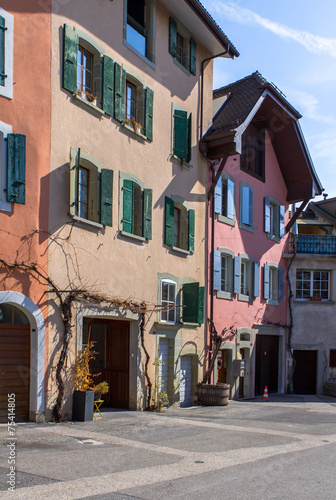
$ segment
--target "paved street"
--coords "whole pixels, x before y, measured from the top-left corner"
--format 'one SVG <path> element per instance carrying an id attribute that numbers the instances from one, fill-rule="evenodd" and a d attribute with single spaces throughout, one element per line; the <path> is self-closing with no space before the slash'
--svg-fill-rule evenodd
<path id="1" fill-rule="evenodd" d="M 169 409 L 158 415 L 145 412 L 113 411 L 104 413 L 104 420 L 89 423 L 43 424 L 21 424 L 16 427 L 15 455 L 16 465 L 16 493 L 7 492 L 9 443 L 7 426 L 1 424 L 0 479 L 1 498 L 44 499 L 113 499 L 117 500 L 136 499 L 297 499 L 336 499 L 335 457 L 336 453 L 336 399 L 314 396 L 271 396 L 268 402 L 257 399 L 252 401 L 236 402 L 230 401 L 229 407 L 196 407 L 188 409 Z"/>

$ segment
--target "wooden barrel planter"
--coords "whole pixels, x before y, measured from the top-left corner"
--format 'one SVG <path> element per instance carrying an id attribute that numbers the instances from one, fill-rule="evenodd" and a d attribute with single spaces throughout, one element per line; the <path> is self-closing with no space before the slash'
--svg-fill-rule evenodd
<path id="1" fill-rule="evenodd" d="M 197 384 L 197 390 L 196 394 L 197 398 L 196 404 L 214 406 L 224 406 L 228 405 L 229 401 L 230 389 L 230 385 L 222 383 L 218 383 L 215 385 L 205 384 L 199 383 L 201 384 Z"/>

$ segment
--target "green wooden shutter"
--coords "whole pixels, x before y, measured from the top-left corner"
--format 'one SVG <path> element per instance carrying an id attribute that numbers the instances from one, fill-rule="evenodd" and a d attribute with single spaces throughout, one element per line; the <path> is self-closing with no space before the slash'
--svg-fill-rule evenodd
<path id="1" fill-rule="evenodd" d="M 113 193 L 113 171 L 108 169 L 102 169 L 101 174 L 100 191 L 101 195 L 100 220 L 101 224 L 112 227 L 112 215 Z"/>
<path id="2" fill-rule="evenodd" d="M 183 285 L 183 312 L 182 314 L 183 322 L 190 323 L 198 323 L 199 315 L 199 285 L 198 281 L 193 283 L 190 283 Z"/>
<path id="3" fill-rule="evenodd" d="M 192 155 L 192 114 L 190 113 L 188 118 L 187 127 L 187 150 L 186 161 L 189 163 L 191 159 Z"/>
<path id="4" fill-rule="evenodd" d="M 196 75 L 196 43 L 191 37 L 190 42 L 190 58 L 189 65 L 190 73 L 193 73 L 191 74 Z"/>
<path id="5" fill-rule="evenodd" d="M 5 20 L 1 15 L 0 17 L 0 84 L 1 86 L 5 86 L 5 81 L 6 77 L 5 70 L 5 32 L 7 29 L 5 26 Z"/>
<path id="6" fill-rule="evenodd" d="M 103 109 L 106 114 L 112 117 L 113 116 L 114 96 L 114 63 L 112 59 L 104 54 L 103 59 Z"/>
<path id="7" fill-rule="evenodd" d="M 169 23 L 169 53 L 174 57 L 176 57 L 176 53 L 177 35 L 177 25 L 176 21 L 172 18 L 170 16 Z"/>
<path id="8" fill-rule="evenodd" d="M 125 121 L 126 111 L 126 71 L 117 63 L 115 63 L 114 73 L 115 77 L 115 84 L 114 91 L 115 89 L 114 98 L 114 118 L 123 123 Z"/>
<path id="9" fill-rule="evenodd" d="M 69 210 L 71 215 L 78 215 L 78 200 L 79 178 L 80 152 L 80 148 L 71 148 L 70 153 L 70 161 L 69 165 L 70 169 L 70 208 Z"/>
<path id="10" fill-rule="evenodd" d="M 174 155 L 184 160 L 187 156 L 187 131 L 188 125 L 187 112 L 182 110 L 175 110 L 174 113 Z"/>
<path id="11" fill-rule="evenodd" d="M 174 201 L 168 197 L 165 197 L 165 244 L 170 246 L 174 244 Z"/>
<path id="12" fill-rule="evenodd" d="M 123 182 L 123 231 L 133 234 L 133 182 L 129 180 L 125 179 Z"/>
<path id="13" fill-rule="evenodd" d="M 148 140 L 152 141 L 153 139 L 153 103 L 154 93 L 151 89 L 147 87 L 146 92 L 145 118 L 145 133 L 147 137 Z"/>
<path id="14" fill-rule="evenodd" d="M 26 155 L 26 136 L 21 134 L 7 134 L 7 148 L 8 146 L 7 155 L 7 201 L 12 203 L 25 204 L 25 177 Z"/>
<path id="15" fill-rule="evenodd" d="M 191 209 L 188 212 L 188 217 L 189 221 L 188 228 L 189 235 L 188 236 L 188 248 L 189 252 L 194 253 L 194 249 L 195 231 L 195 210 Z"/>
<path id="16" fill-rule="evenodd" d="M 144 238 L 148 239 L 152 239 L 152 189 L 144 189 L 144 232 L 143 234 Z"/>
<path id="17" fill-rule="evenodd" d="M 63 57 L 63 88 L 75 94 L 77 90 L 77 68 L 78 46 L 78 36 L 74 30 L 70 27 L 64 23 L 64 34 Z"/>
<path id="18" fill-rule="evenodd" d="M 205 291 L 205 287 L 203 286 L 201 287 L 199 287 L 199 295 L 198 314 L 198 323 L 204 323 L 204 305 Z"/>

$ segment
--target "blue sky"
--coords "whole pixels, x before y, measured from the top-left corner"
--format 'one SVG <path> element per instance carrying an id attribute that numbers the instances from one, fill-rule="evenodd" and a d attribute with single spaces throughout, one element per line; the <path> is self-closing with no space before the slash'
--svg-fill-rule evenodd
<path id="1" fill-rule="evenodd" d="M 310 0 L 202 0 L 204 5 L 240 53 L 240 56 L 232 61 L 227 59 L 217 60 L 215 64 L 214 83 L 215 88 L 231 83 L 258 70 L 269 82 L 273 82 L 285 95 L 287 99 L 303 116 L 300 122 L 315 168 L 324 188 L 329 197 L 336 197 L 336 75 L 336 0 L 324 0 L 320 3 Z"/>

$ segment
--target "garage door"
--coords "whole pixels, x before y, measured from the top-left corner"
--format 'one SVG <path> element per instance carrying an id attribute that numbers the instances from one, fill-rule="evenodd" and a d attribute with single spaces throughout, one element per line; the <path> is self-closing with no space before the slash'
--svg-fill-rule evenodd
<path id="1" fill-rule="evenodd" d="M 192 405 L 192 382 L 191 378 L 192 372 L 192 360 L 191 356 L 181 356 L 180 380 L 180 407 L 187 407 Z"/>
<path id="2" fill-rule="evenodd" d="M 8 410 L 8 394 L 15 393 L 15 413 L 16 421 L 25 421 L 29 420 L 29 397 L 30 375 L 30 329 L 29 325 L 0 325 L 0 422 L 7 422 Z"/>

